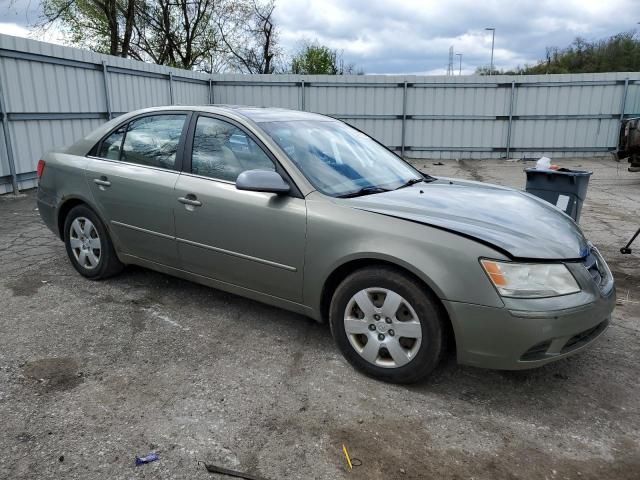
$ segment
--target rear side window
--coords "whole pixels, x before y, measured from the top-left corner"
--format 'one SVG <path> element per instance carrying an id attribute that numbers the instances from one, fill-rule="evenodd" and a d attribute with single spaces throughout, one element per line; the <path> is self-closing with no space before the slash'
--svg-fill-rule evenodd
<path id="1" fill-rule="evenodd" d="M 169 169 L 175 169 L 176 153 L 186 117 L 186 115 L 171 115 L 170 114 L 143 117 L 130 123 L 124 138 L 120 159 L 127 162 Z"/>
<path id="2" fill-rule="evenodd" d="M 119 128 L 103 140 L 97 154 L 101 158 L 124 161 L 144 165 L 169 169 L 175 169 L 176 157 L 178 146 L 186 118 L 186 114 L 162 114 L 164 115 L 145 116 Z"/>

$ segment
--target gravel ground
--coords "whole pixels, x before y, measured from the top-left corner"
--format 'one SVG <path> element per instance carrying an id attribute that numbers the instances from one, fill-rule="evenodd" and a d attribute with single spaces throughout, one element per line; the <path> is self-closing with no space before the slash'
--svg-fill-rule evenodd
<path id="1" fill-rule="evenodd" d="M 89 282 L 75 273 L 66 258 L 63 245 L 40 223 L 32 191 L 20 197 L 0 196 L 0 478 L 229 478 L 206 473 L 199 459 L 273 479 L 592 479 L 640 479 L 640 323 L 640 275 L 638 254 L 623 257 L 618 250 L 638 226 L 640 178 L 611 160 L 562 161 L 564 166 L 594 170 L 581 224 L 588 235 L 602 250 L 616 276 L 619 299 L 612 326 L 592 348 L 571 358 L 532 371 L 500 372 L 457 366 L 453 357 L 447 360 L 426 383 L 409 387 L 388 385 L 356 374 L 334 348 L 328 328 L 309 319 L 215 290 L 139 268 L 129 268 L 118 277 L 102 282 Z M 441 165 L 420 161 L 415 164 L 436 175 L 457 176 L 523 188 L 522 162 L 451 162 Z M 135 468 L 134 456 L 158 450 L 161 461 Z M 341 451 L 343 443 L 363 464 L 347 472 Z"/>

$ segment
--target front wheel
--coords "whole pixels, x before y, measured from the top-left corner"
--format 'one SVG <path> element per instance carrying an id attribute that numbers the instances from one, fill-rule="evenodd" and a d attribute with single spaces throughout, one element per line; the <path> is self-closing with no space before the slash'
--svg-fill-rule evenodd
<path id="1" fill-rule="evenodd" d="M 372 267 L 359 270 L 348 276 L 336 289 L 330 306 L 330 321 L 332 333 L 337 344 L 346 359 L 358 370 L 370 376 L 393 383 L 414 383 L 427 377 L 439 362 L 444 346 L 444 315 L 435 297 L 417 284 L 415 279 L 394 269 L 386 267 Z"/>

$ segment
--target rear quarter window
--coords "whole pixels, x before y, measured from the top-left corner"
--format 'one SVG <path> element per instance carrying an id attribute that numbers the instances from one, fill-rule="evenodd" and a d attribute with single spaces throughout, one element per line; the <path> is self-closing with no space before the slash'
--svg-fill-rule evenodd
<path id="1" fill-rule="evenodd" d="M 104 158 L 115 160 L 119 160 L 122 146 L 122 143 L 126 129 L 126 125 L 119 128 L 105 139 L 103 140 L 97 153 L 97 156 Z"/>

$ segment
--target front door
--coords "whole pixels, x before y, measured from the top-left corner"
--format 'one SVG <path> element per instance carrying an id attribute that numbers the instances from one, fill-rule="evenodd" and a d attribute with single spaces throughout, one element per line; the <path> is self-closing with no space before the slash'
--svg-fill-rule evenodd
<path id="1" fill-rule="evenodd" d="M 173 214 L 174 188 L 179 176 L 179 158 L 178 151 L 181 137 L 187 115 L 168 113 L 140 117 L 119 128 L 104 139 L 87 166 L 86 177 L 99 212 L 116 238 L 118 246 L 123 253 L 171 266 L 177 266 L 178 262 Z"/>
<path id="2" fill-rule="evenodd" d="M 306 230 L 306 201 L 293 195 L 279 195 L 271 193 L 240 191 L 235 188 L 235 180 L 242 171 L 253 169 L 276 169 L 275 161 L 251 135 L 231 122 L 216 117 L 200 116 L 197 120 L 192 138 L 187 140 L 186 163 L 191 163 L 191 173 L 183 173 L 176 184 L 174 197 L 176 234 L 180 259 L 185 270 L 259 292 L 296 302 L 301 301 Z"/>

